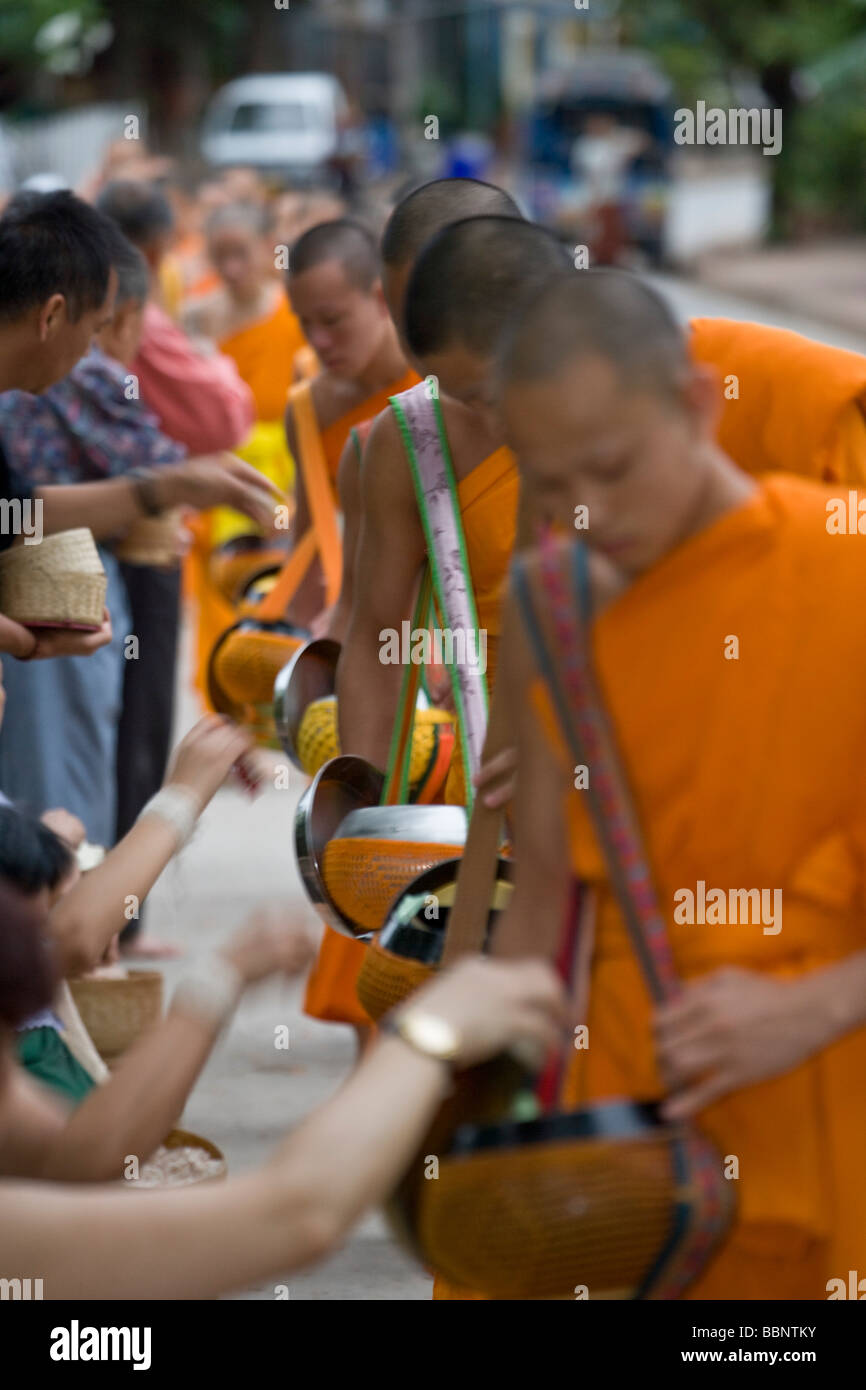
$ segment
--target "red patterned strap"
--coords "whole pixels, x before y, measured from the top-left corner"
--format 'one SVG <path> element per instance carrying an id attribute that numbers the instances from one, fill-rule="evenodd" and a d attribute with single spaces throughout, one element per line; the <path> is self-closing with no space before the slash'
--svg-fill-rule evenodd
<path id="1" fill-rule="evenodd" d="M 663 916 L 659 908 L 638 820 L 592 669 L 589 632 L 580 610 L 578 596 L 585 581 L 585 553 L 580 545 L 561 547 L 548 532 L 541 538 L 537 579 L 531 578 L 525 564 L 518 560 L 513 567 L 515 591 L 539 669 L 549 688 L 562 732 L 577 764 L 588 767 L 587 805 L 607 864 L 611 885 L 651 994 L 656 1001 L 674 996 L 680 990 Z M 541 595 L 533 595 L 533 588 L 541 588 Z"/>

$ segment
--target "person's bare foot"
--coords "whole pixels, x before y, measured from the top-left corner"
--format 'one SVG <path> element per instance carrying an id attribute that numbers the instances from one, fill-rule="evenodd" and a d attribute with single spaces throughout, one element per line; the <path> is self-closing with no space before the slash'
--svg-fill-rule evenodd
<path id="1" fill-rule="evenodd" d="M 142 959 L 152 960 L 157 959 L 172 959 L 182 957 L 185 953 L 184 949 L 173 942 L 165 941 L 147 934 L 140 934 L 127 944 L 120 940 L 120 958 L 129 960 Z"/>

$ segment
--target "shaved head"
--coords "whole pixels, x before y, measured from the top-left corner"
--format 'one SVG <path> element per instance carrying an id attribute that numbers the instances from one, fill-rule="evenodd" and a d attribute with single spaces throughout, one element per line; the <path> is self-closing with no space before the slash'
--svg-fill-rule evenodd
<path id="1" fill-rule="evenodd" d="M 382 241 L 382 256 L 384 264 L 391 268 L 402 268 L 413 262 L 427 242 L 446 226 L 469 217 L 487 215 L 522 219 L 522 214 L 516 202 L 503 190 L 493 185 L 473 179 L 448 178 L 429 182 L 414 190 L 401 200 L 393 210 L 384 230 Z"/>
<path id="2" fill-rule="evenodd" d="M 419 255 L 408 284 L 406 307 L 406 336 L 412 352 L 419 360 L 461 344 L 480 359 L 493 356 L 506 329 L 527 301 L 531 301 L 551 277 L 575 273 L 569 253 L 553 234 L 536 225 L 508 216 L 477 216 L 457 222 L 441 230 Z"/>
<path id="3" fill-rule="evenodd" d="M 754 484 L 719 453 L 715 440 L 719 384 L 711 368 L 690 361 L 685 335 L 664 301 L 641 280 L 625 271 L 576 271 L 552 278 L 530 304 L 525 304 L 500 345 L 493 381 L 494 397 L 503 417 L 506 439 L 518 458 L 527 505 L 537 517 L 555 521 L 567 531 L 580 530 L 579 539 L 624 578 L 638 575 L 746 495 Z"/>
<path id="4" fill-rule="evenodd" d="M 664 299 L 633 274 L 615 269 L 582 270 L 554 278 L 529 302 L 524 301 L 520 315 L 510 324 L 499 345 L 497 375 L 502 384 L 537 382 L 559 374 L 566 363 L 587 355 L 609 360 L 627 385 L 644 386 L 663 394 L 675 392 L 689 364 L 686 336 Z"/>
<path id="5" fill-rule="evenodd" d="M 327 262 L 337 262 L 343 267 L 347 280 L 353 287 L 366 292 L 370 292 L 380 275 L 380 259 L 374 236 L 366 226 L 352 219 L 342 218 L 322 222 L 306 231 L 294 244 L 289 255 L 289 280 Z"/>

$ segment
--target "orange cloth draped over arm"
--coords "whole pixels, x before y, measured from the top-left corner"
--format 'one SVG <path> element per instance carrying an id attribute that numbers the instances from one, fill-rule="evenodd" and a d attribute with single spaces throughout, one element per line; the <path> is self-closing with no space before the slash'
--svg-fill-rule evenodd
<path id="1" fill-rule="evenodd" d="M 596 672 L 638 812 L 678 972 L 685 979 L 733 966 L 790 979 L 866 948 L 866 798 L 859 771 L 866 753 L 866 611 L 839 599 L 865 590 L 866 556 L 855 538 L 829 534 L 825 524 L 830 491 L 788 476 L 768 477 L 751 499 L 669 554 L 599 615 L 592 628 Z M 862 1265 L 866 1236 L 866 1129 L 860 1104 L 866 1076 L 866 1029 L 860 1028 L 788 1072 L 725 1097 L 703 1110 L 698 1121 L 724 1154 L 738 1157 L 738 1215 L 731 1237 L 686 1296 L 696 1299 L 825 1299 L 828 1281 Z M 597 891 L 597 918 L 587 1020 L 592 1047 L 572 1053 L 564 1103 L 569 1107 L 616 1096 L 654 1099 L 662 1094 L 652 1037 L 650 1002 L 580 794 L 570 791 L 564 801 L 573 871 Z M 684 888 L 698 901 L 701 884 L 724 895 L 757 889 L 772 893 L 774 923 L 750 909 L 728 911 L 719 922 L 682 911 Z M 531 700 L 553 749 L 565 760 L 547 689 L 537 680 Z M 724 659 L 730 633 L 739 637 L 738 660 Z"/>
<path id="2" fill-rule="evenodd" d="M 717 438 L 723 450 L 743 469 L 755 475 L 782 470 L 818 481 L 856 487 L 866 483 L 866 356 L 822 344 L 788 330 L 725 319 L 692 319 L 690 349 L 695 360 L 713 366 L 720 376 L 724 392 Z"/>

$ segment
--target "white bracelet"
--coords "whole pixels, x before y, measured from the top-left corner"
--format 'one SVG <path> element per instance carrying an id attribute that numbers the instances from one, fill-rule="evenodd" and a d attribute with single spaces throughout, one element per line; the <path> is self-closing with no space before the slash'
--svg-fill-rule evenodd
<path id="1" fill-rule="evenodd" d="M 173 996 L 172 1007 L 192 1013 L 210 1024 L 221 1025 L 233 1012 L 243 990 L 244 981 L 238 971 L 222 956 L 214 955 L 205 958 L 180 980 Z"/>
<path id="2" fill-rule="evenodd" d="M 175 854 L 188 841 L 197 822 L 201 809 L 199 799 L 189 788 L 176 784 L 168 784 L 153 796 L 140 812 L 139 819 L 147 815 L 156 815 L 175 830 L 176 840 Z"/>

